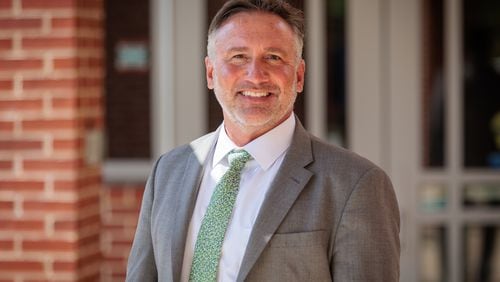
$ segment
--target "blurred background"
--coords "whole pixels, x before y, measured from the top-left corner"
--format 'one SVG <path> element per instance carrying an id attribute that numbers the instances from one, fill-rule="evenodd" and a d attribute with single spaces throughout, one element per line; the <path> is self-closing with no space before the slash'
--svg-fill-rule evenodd
<path id="1" fill-rule="evenodd" d="M 144 184 L 152 164 L 161 153 L 215 129 L 223 119 L 218 104 L 206 86 L 203 63 L 208 23 L 224 0 L 0 0 L 0 281 L 124 281 L 127 257 L 135 230 Z M 295 0 L 290 2 L 305 11 L 307 29 L 304 56 L 306 60 L 306 90 L 299 96 L 295 111 L 309 130 L 319 137 L 357 152 L 383 167 L 391 177 L 397 193 L 402 217 L 401 281 L 500 281 L 500 0 Z"/>

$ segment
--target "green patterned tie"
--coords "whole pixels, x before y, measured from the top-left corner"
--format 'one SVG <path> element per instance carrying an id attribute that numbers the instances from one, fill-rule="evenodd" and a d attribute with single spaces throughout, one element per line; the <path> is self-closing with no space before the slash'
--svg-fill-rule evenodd
<path id="1" fill-rule="evenodd" d="M 220 181 L 215 188 L 205 215 L 202 221 L 195 247 L 189 281 L 203 282 L 216 281 L 217 277 L 217 272 L 220 258 L 222 245 L 227 227 L 230 220 L 233 208 L 237 195 L 241 176 L 241 172 L 247 162 L 251 157 L 249 153 L 243 150 L 233 150 L 228 155 L 230 166 L 228 170 L 222 177 Z"/>

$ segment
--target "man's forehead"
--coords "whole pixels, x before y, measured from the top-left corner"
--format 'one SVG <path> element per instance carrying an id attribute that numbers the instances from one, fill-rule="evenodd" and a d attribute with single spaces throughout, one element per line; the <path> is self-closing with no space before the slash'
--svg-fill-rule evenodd
<path id="1" fill-rule="evenodd" d="M 226 46 L 221 46 L 223 51 L 223 52 L 230 53 L 247 52 L 251 51 L 251 48 L 247 47 L 248 46 L 228 45 L 224 45 Z M 268 46 L 262 48 L 263 51 L 269 53 L 283 54 L 288 52 L 285 49 L 280 46 Z"/>
<path id="2" fill-rule="evenodd" d="M 293 33 L 293 29 L 284 19 L 279 16 L 269 12 L 263 11 L 242 11 L 232 15 L 223 22 L 215 32 L 216 34 L 222 31 L 234 29 L 238 29 L 240 27 L 245 28 L 244 31 L 250 32 L 254 29 L 248 29 L 248 26 L 255 26 L 255 25 L 263 22 L 270 28 L 286 30 Z"/>
<path id="3" fill-rule="evenodd" d="M 215 45 L 216 49 L 220 52 L 226 53 L 245 52 L 252 52 L 258 50 L 268 53 L 278 53 L 282 54 L 291 52 L 295 53 L 294 44 L 283 44 L 283 37 L 269 37 L 265 40 L 261 40 L 257 37 L 236 36 L 232 37 L 228 36 L 223 40 L 217 40 L 216 38 Z M 290 40 L 293 40 L 293 37 L 290 37 Z"/>

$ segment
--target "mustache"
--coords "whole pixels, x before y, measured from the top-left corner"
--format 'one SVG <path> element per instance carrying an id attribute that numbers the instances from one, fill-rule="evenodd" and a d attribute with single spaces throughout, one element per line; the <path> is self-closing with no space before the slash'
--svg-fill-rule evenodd
<path id="1" fill-rule="evenodd" d="M 279 92 L 279 87 L 276 85 L 268 82 L 256 84 L 251 82 L 243 82 L 238 84 L 237 84 L 235 88 L 237 92 L 246 91 L 258 91 L 275 93 Z"/>

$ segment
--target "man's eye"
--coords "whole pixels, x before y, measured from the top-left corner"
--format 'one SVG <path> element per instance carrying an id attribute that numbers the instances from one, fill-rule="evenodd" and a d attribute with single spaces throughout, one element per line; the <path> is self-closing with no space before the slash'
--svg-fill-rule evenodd
<path id="1" fill-rule="evenodd" d="M 246 57 L 242 54 L 237 54 L 233 56 L 232 59 L 240 60 L 244 60 L 245 58 Z"/>
<path id="2" fill-rule="evenodd" d="M 247 58 L 244 54 L 236 54 L 232 56 L 231 55 L 230 62 L 231 62 L 235 64 L 242 64 L 246 62 Z"/>
<path id="3" fill-rule="evenodd" d="M 280 61 L 281 59 L 281 57 L 277 55 L 268 55 L 267 58 L 268 60 L 275 61 Z"/>

